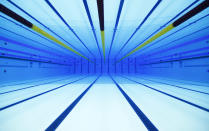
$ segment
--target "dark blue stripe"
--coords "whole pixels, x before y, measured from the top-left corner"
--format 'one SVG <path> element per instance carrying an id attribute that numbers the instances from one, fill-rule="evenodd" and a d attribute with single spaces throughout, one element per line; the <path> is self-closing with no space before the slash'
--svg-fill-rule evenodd
<path id="1" fill-rule="evenodd" d="M 196 86 L 200 86 L 209 87 L 208 85 L 202 85 L 191 83 L 184 82 L 178 81 L 177 82 L 185 84 L 188 84 Z"/>
<path id="2" fill-rule="evenodd" d="M 20 46 L 24 46 L 24 47 L 39 51 L 40 52 L 46 53 L 47 54 L 51 54 L 61 57 L 60 55 L 53 52 L 51 52 L 48 50 L 43 49 L 31 46 L 27 44 L 25 44 L 15 41 L 11 39 L 9 39 L 5 37 L 0 36 L 0 40 L 1 40 L 12 43 L 13 44 L 19 45 Z M 15 32 L 12 32 L 3 28 L 0 27 L 0 28 L 9 32 L 13 33 Z M 15 35 L 17 35 L 16 33 Z"/>
<path id="3" fill-rule="evenodd" d="M 204 92 L 200 91 L 187 88 L 176 85 L 168 83 L 161 82 L 153 80 L 142 78 L 139 79 L 143 79 L 149 81 L 163 84 L 175 87 L 177 88 L 181 88 L 182 89 L 191 91 L 203 94 L 208 95 L 209 95 L 209 93 Z"/>
<path id="4" fill-rule="evenodd" d="M 49 46 L 45 45 L 39 42 L 27 37 L 26 37 L 20 34 L 15 33 L 16 33 L 7 29 L 6 28 L 0 27 L 0 29 L 2 29 L 9 32 L 15 34 L 15 35 L 25 38 L 26 39 L 30 40 L 31 41 L 37 44 L 37 43 L 48 48 L 51 48 L 52 50 L 57 50 Z M 57 51 L 58 51 L 58 50 Z"/>
<path id="5" fill-rule="evenodd" d="M 207 53 L 201 53 L 193 55 L 188 55 L 184 57 L 173 59 L 167 59 L 155 61 L 150 63 L 140 64 L 141 65 L 148 65 L 155 64 L 166 63 L 180 61 L 190 60 L 207 58 L 209 57 L 208 53 L 209 55 L 208 51 Z"/>
<path id="6" fill-rule="evenodd" d="M 51 60 L 55 61 L 60 62 L 60 59 L 56 58 L 52 58 L 44 56 L 33 54 L 26 52 L 15 50 L 4 48 L 0 47 L 0 50 L 6 51 L 6 52 L 11 53 L 12 52 L 13 53 L 24 54 L 30 57 L 33 56 L 40 58 L 46 58 L 49 62 Z M 7 53 L 5 53 L 5 54 L 6 54 Z"/>
<path id="7" fill-rule="evenodd" d="M 63 112 L 64 113 L 62 113 L 56 118 L 57 119 L 53 121 L 46 130 L 47 131 L 54 131 L 61 123 L 73 109 L 76 105 L 88 91 L 99 78 L 101 76 L 98 76 L 94 82 L 93 80 L 93 84 L 92 82 L 85 91 L 72 102 Z"/>
<path id="8" fill-rule="evenodd" d="M 158 131 L 158 130 L 153 124 L 147 117 L 139 108 L 133 101 L 123 90 L 114 79 L 110 76 L 110 77 L 118 88 L 123 95 L 131 106 L 138 116 L 149 131 Z"/>
<path id="9" fill-rule="evenodd" d="M 118 14 L 117 14 L 116 23 L 115 23 L 114 32 L 113 32 L 112 41 L 111 41 L 110 49 L 109 49 L 109 53 L 108 53 L 108 62 L 109 62 L 109 57 L 110 57 L 111 49 L 112 49 L 113 42 L 115 37 L 115 35 L 117 30 L 117 26 L 118 26 L 119 20 L 120 19 L 121 11 L 122 11 L 123 5 L 124 4 L 124 0 L 120 0 L 120 5 L 119 5 Z M 109 66 L 108 67 L 109 67 Z M 109 68 L 108 68 L 109 69 Z"/>
<path id="10" fill-rule="evenodd" d="M 206 108 L 193 103 L 180 98 L 167 93 L 156 89 L 147 85 L 144 84 L 136 81 L 123 76 L 120 77 L 123 77 L 129 80 L 144 86 L 148 88 L 163 94 L 175 99 L 183 102 L 190 105 L 200 109 L 204 111 L 209 112 L 209 109 Z"/>
<path id="11" fill-rule="evenodd" d="M 161 2 L 163 0 L 158 0 L 156 4 L 154 6 L 146 16 L 142 22 L 140 24 L 129 38 L 122 47 L 122 49 L 121 47 L 118 53 L 117 53 L 115 57 L 117 57 L 119 54 L 124 48 L 133 37 L 136 33 L 146 21 L 149 17 L 154 11 Z"/>
<path id="12" fill-rule="evenodd" d="M 98 42 L 95 30 L 92 20 L 89 10 L 88 5 L 86 0 L 83 0 L 83 3 L 88 17 L 89 21 L 90 24 L 93 32 L 94 37 L 96 41 L 97 46 L 100 54 L 101 60 L 103 57 L 102 56 Z"/>
<path id="13" fill-rule="evenodd" d="M 183 54 L 184 55 L 190 53 L 195 53 L 203 51 L 201 52 L 206 51 L 209 49 L 209 47 L 203 47 L 205 48 L 201 48 L 187 51 L 179 52 L 178 55 L 182 55 Z M 145 61 L 161 60 L 163 58 L 169 58 L 173 56 L 174 56 L 174 54 L 170 54 L 172 55 L 163 56 L 156 58 L 152 58 Z"/>
<path id="14" fill-rule="evenodd" d="M 52 83 L 64 80 L 68 79 L 70 78 L 66 78 L 58 80 L 57 80 L 43 83 L 34 85 L 32 86 L 30 86 L 18 89 L 8 91 L 4 92 L 1 92 L 0 95 L 6 94 L 18 91 L 27 89 L 32 88 L 38 86 Z"/>
<path id="15" fill-rule="evenodd" d="M 37 62 L 46 63 L 52 64 L 63 65 L 70 66 L 68 64 L 55 62 L 50 60 L 39 59 L 28 57 L 21 56 L 9 54 L 7 52 L 6 54 L 2 53 L 1 55 L 0 53 L 0 57 L 3 58 L 7 59 L 11 59 L 15 60 L 16 58 L 16 60 L 29 61 Z"/>
<path id="16" fill-rule="evenodd" d="M 191 83 L 178 81 L 176 81 L 174 82 L 179 82 L 180 83 L 192 85 L 196 86 L 200 86 L 209 87 L 208 85 L 202 85 Z M 168 81 L 172 81 L 172 82 L 175 80 L 170 80 L 166 79 Z"/>
<path id="17" fill-rule="evenodd" d="M 5 106 L 1 108 L 0 107 L 0 111 L 7 109 L 16 105 L 20 104 L 24 102 L 32 99 L 37 97 L 48 93 L 56 90 L 70 84 L 74 83 L 87 77 L 88 76 L 81 78 L 66 84 L 60 86 L 49 90 L 39 94 L 33 96 L 19 101 L 9 105 Z"/>
<path id="18" fill-rule="evenodd" d="M 23 68 L 28 68 L 30 66 L 20 66 L 16 65 L 18 66 L 12 65 L 0 65 L 0 67 L 10 67 Z M 1 88 L 1 87 L 0 86 L 0 88 Z"/>
<path id="19" fill-rule="evenodd" d="M 19 54 L 23 54 L 31 56 L 36 56 L 46 58 L 47 58 L 49 57 L 41 56 L 34 54 L 26 52 L 16 50 L 4 48 L 0 47 L 0 50 L 8 52 L 18 53 Z"/>
<path id="20" fill-rule="evenodd" d="M 64 23 L 69 29 L 69 30 L 73 32 L 73 33 L 76 37 L 88 51 L 94 58 L 95 56 L 94 55 L 85 44 L 75 32 L 72 28 L 64 19 L 61 15 L 49 1 L 50 0 L 45 0 L 45 1 L 51 8 L 55 13 Z"/>
<path id="21" fill-rule="evenodd" d="M 48 27 L 46 26 L 31 15 L 21 8 L 16 4 L 10 0 L 7 0 L 7 1 L 17 8 L 23 12 L 38 23 L 44 27 L 58 37 L 64 41 L 76 50 L 82 53 L 83 55 L 84 53 L 75 47 L 60 36 Z"/>

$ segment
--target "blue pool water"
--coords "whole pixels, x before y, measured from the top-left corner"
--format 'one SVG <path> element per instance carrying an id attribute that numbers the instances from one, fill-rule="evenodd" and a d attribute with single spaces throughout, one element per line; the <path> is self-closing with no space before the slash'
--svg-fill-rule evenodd
<path id="1" fill-rule="evenodd" d="M 45 130 L 50 131 L 54 130 L 67 131 L 140 131 L 149 130 L 154 131 L 158 130 L 163 131 L 209 131 L 209 125 L 209 8 L 206 8 L 186 21 L 144 46 L 132 54 L 127 55 L 148 41 L 165 28 L 170 25 L 203 2 L 207 4 L 208 0 L 130 0 L 103 0 L 104 9 L 104 39 L 105 43 L 103 47 L 101 28 L 97 3 L 102 0 L 30 0 L 1 0 L 0 23 L 0 131 L 40 131 Z M 30 23 L 32 23 L 32 27 L 27 26 L 13 18 L 18 15 Z M 3 11 L 3 7 L 8 9 L 15 13 L 12 17 Z M 35 26 L 40 28 L 39 32 L 33 30 Z"/>

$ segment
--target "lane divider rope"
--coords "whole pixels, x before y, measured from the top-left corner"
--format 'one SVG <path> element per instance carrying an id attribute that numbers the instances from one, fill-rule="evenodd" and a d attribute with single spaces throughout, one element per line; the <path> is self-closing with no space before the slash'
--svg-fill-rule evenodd
<path id="1" fill-rule="evenodd" d="M 60 41 L 54 37 L 43 30 L 41 29 L 37 26 L 33 24 L 21 16 L 17 14 L 3 5 L 1 3 L 0 5 L 0 11 L 6 15 L 10 17 L 24 25 L 30 28 L 38 33 L 39 33 L 44 36 L 58 44 L 72 52 L 78 55 L 79 56 L 80 56 L 89 61 L 91 60 L 70 47 Z"/>
<path id="2" fill-rule="evenodd" d="M 105 62 L 105 39 L 104 24 L 104 1 L 102 0 L 97 0 L 98 13 L 99 17 L 100 26 L 100 30 L 102 43 L 102 46 L 104 59 Z"/>
<path id="3" fill-rule="evenodd" d="M 180 25 L 191 18 L 199 13 L 209 7 L 209 0 L 204 0 L 204 1 L 185 14 L 179 18 L 174 22 L 163 29 L 159 32 L 143 43 L 141 44 L 137 47 L 131 51 L 119 60 L 116 62 L 119 62 L 124 59 L 131 55 L 132 54 L 136 52 L 148 44 L 152 42 L 158 38 L 163 35 Z"/>
<path id="4" fill-rule="evenodd" d="M 41 25 L 46 29 L 57 37 L 62 40 L 69 45 L 74 49 L 81 53 L 81 54 L 85 54 L 80 50 L 78 49 L 70 43 L 64 39 L 62 38 L 64 37 L 62 37 L 55 32 L 51 29 L 42 23 L 34 17 L 31 15 L 26 11 L 16 4 L 11 0 L 7 0 L 7 1 L 18 9 L 26 15 Z"/>

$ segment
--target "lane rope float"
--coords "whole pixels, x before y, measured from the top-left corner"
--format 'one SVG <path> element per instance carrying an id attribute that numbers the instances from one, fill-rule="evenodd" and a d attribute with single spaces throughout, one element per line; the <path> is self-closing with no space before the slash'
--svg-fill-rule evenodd
<path id="1" fill-rule="evenodd" d="M 104 59 L 105 62 L 105 39 L 104 24 L 104 1 L 102 0 L 97 0 L 97 4 L 99 17 L 100 26 L 100 30 L 102 43 L 102 46 Z"/>
<path id="2" fill-rule="evenodd" d="M 158 38 L 163 35 L 180 25 L 191 18 L 199 13 L 209 7 L 209 0 L 206 0 L 204 1 L 185 14 L 178 19 L 174 22 L 163 29 L 152 37 L 134 49 L 127 54 L 119 60 L 116 62 L 119 62 L 124 59 L 131 55 L 132 54 L 136 52 L 145 46 Z"/>
<path id="3" fill-rule="evenodd" d="M 72 52 L 78 55 L 79 56 L 80 56 L 89 61 L 91 60 L 80 53 L 68 46 L 54 37 L 48 33 L 41 29 L 37 26 L 33 24 L 32 23 L 21 16 L 17 14 L 3 5 L 1 3 L 0 5 L 0 11 L 6 15 L 10 17 L 24 25 L 38 33 L 44 36 L 58 44 Z"/>

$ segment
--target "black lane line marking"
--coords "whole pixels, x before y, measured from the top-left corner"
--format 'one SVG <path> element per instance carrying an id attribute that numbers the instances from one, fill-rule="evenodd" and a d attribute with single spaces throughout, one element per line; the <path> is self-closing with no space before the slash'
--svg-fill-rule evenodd
<path id="1" fill-rule="evenodd" d="M 57 119 L 53 121 L 46 130 L 47 131 L 54 131 L 62 122 L 73 109 L 76 105 L 88 91 L 94 84 L 99 78 L 101 75 L 97 77 L 96 80 L 92 81 L 94 82 L 90 84 L 86 90 L 71 103 L 63 112 L 64 113 L 62 113 L 56 118 Z"/>
<path id="2" fill-rule="evenodd" d="M 74 83 L 87 77 L 86 75 L 85 77 L 81 78 L 66 84 L 60 86 L 49 90 L 39 94 L 33 96 L 19 101 L 9 105 L 5 106 L 1 108 L 0 107 L 0 111 L 4 110 L 11 107 L 19 104 L 29 100 L 37 97 L 45 94 L 53 91 L 63 87 L 70 84 Z"/>
<path id="3" fill-rule="evenodd" d="M 209 7 L 209 0 L 206 0 L 204 1 L 194 8 L 182 16 L 173 23 L 173 26 L 176 27 L 183 23 L 192 17 L 199 13 L 205 9 Z"/>
<path id="4" fill-rule="evenodd" d="M 191 91 L 203 94 L 209 95 L 209 93 L 204 92 L 200 91 L 187 88 L 176 85 L 168 83 L 166 83 L 158 81 L 148 79 L 144 78 L 139 78 L 142 79 L 153 82 L 158 83 L 159 83 L 171 86 L 178 88 L 179 88 Z"/>
<path id="5" fill-rule="evenodd" d="M 186 100 L 180 98 L 167 93 L 160 90 L 158 90 L 154 88 L 144 84 L 136 81 L 123 76 L 120 77 L 122 77 L 129 80 L 144 86 L 148 88 L 163 94 L 173 98 L 180 101 L 195 107 L 207 112 L 209 112 L 209 109 L 206 108 L 193 103 Z"/>
<path id="6" fill-rule="evenodd" d="M 112 77 L 111 75 L 110 77 L 118 88 L 123 95 L 131 106 L 135 112 L 138 116 L 149 131 L 158 131 L 158 130 L 151 121 L 147 117 L 139 108 L 133 101 L 123 90 L 118 84 Z"/>
<path id="7" fill-rule="evenodd" d="M 33 24 L 21 16 L 10 10 L 1 4 L 0 5 L 0 11 L 5 14 L 9 16 L 17 21 L 30 28 L 32 28 Z"/>
<path id="8" fill-rule="evenodd" d="M 19 89 L 12 90 L 4 92 L 0 92 L 0 95 L 6 94 L 18 91 L 27 89 L 32 88 L 38 86 L 52 83 L 65 80 L 70 78 L 63 78 L 65 79 L 61 79 L 48 82 L 43 83 L 30 86 L 21 88 Z"/>
<path id="9" fill-rule="evenodd" d="M 104 1 L 102 0 L 97 0 L 98 13 L 99 15 L 100 29 L 102 31 L 104 31 L 104 5 L 103 7 L 104 3 L 103 5 Z"/>

